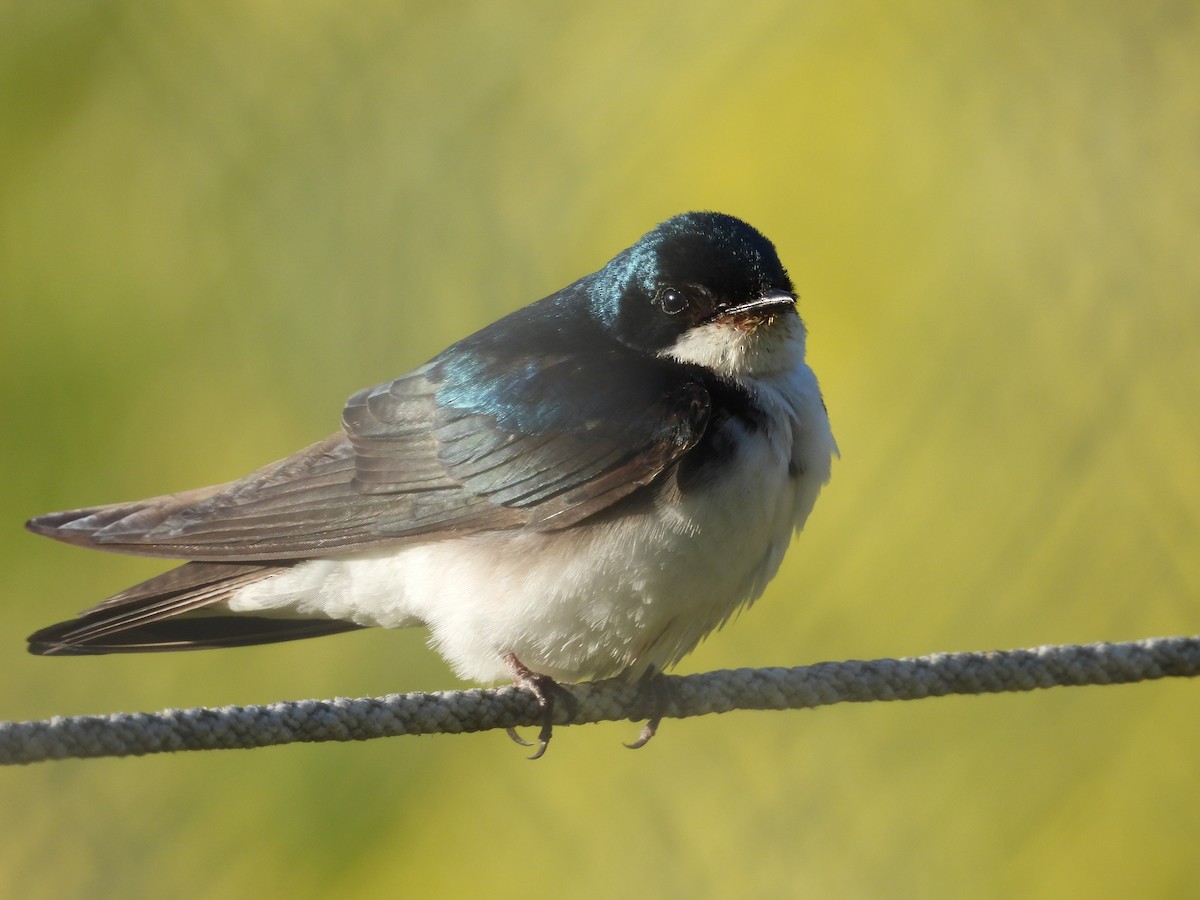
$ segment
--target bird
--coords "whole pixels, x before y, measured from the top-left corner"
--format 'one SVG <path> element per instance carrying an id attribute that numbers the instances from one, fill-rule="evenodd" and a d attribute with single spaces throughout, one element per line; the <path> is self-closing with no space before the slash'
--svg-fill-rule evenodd
<path id="1" fill-rule="evenodd" d="M 772 243 L 748 223 L 720 212 L 688 212 L 659 224 L 598 270 L 464 338 L 407 374 L 351 395 L 335 434 L 233 482 L 140 500 L 50 513 L 28 520 L 27 529 L 69 544 L 182 562 L 28 638 L 30 653 L 53 656 L 232 647 L 313 637 L 377 626 L 428 628 L 430 644 L 463 680 L 490 684 L 510 680 L 532 691 L 542 714 L 536 759 L 549 743 L 556 698 L 574 706 L 562 682 L 618 677 L 649 684 L 762 594 L 830 476 L 837 449 L 817 378 L 806 362 L 806 333 L 793 284 Z M 659 709 L 633 745 L 643 745 L 659 725 Z"/>

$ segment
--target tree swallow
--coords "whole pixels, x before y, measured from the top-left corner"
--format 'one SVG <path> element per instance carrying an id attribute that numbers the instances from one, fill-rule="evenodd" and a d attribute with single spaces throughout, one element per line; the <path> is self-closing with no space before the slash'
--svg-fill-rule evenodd
<path id="1" fill-rule="evenodd" d="M 723 214 L 693 211 L 662 223 L 597 271 L 469 336 L 406 375 L 351 396 L 337 434 L 231 483 L 143 500 L 47 514 L 26 523 L 35 533 L 97 549 L 184 560 L 184 564 L 117 594 L 75 618 L 43 629 L 28 638 L 31 653 L 64 655 L 211 648 L 285 641 L 374 626 L 429 628 L 432 644 L 461 678 L 483 682 L 511 679 L 535 692 L 544 713 L 538 756 L 548 742 L 558 680 L 645 676 L 668 668 L 762 592 L 809 514 L 837 451 L 816 378 L 805 362 L 805 336 L 792 284 L 771 242 L 745 222 Z"/>

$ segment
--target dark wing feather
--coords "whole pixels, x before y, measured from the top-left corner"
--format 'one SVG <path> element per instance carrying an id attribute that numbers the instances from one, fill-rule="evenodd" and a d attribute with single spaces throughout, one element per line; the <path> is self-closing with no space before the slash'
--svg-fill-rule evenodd
<path id="1" fill-rule="evenodd" d="M 49 514 L 30 521 L 29 529 L 64 541 L 117 551 L 196 560 L 291 561 L 413 539 L 509 528 L 561 529 L 594 514 L 659 476 L 700 440 L 708 420 L 711 399 L 703 383 L 685 367 L 636 353 L 609 340 L 598 328 L 563 318 L 562 297 L 552 297 L 472 336 L 413 373 L 351 397 L 343 414 L 344 431 L 233 483 L 144 501 Z M 536 308 L 551 301 L 550 316 Z"/>

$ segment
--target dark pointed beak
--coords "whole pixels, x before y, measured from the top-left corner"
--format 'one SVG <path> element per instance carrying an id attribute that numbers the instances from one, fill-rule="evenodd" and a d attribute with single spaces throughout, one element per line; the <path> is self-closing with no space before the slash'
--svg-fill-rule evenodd
<path id="1" fill-rule="evenodd" d="M 786 291 L 771 291 L 745 303 L 718 308 L 709 321 L 728 320 L 743 321 L 766 319 L 782 312 L 787 308 L 795 306 L 796 296 Z"/>

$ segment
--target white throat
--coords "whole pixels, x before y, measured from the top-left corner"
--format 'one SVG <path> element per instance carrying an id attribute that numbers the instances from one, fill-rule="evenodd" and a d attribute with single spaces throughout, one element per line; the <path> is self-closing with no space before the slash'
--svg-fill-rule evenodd
<path id="1" fill-rule="evenodd" d="M 805 328 L 799 316 L 790 311 L 759 328 L 742 328 L 729 323 L 713 322 L 690 329 L 676 340 L 673 345 L 659 352 L 659 356 L 701 366 L 727 378 L 766 377 L 791 370 L 803 362 L 805 353 Z"/>

